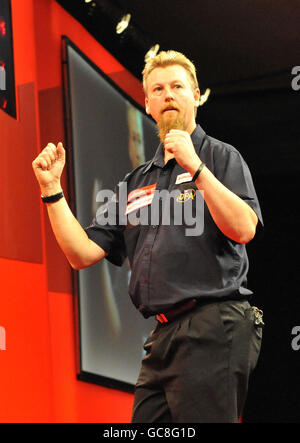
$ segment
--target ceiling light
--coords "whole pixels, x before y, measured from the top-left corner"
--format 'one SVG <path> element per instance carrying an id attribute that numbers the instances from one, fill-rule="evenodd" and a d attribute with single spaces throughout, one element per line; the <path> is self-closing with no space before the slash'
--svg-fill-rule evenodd
<path id="1" fill-rule="evenodd" d="M 131 18 L 131 14 L 127 14 L 123 16 L 121 20 L 117 25 L 116 28 L 116 32 L 117 34 L 121 34 L 128 26 Z"/>
<path id="2" fill-rule="evenodd" d="M 146 53 L 145 58 L 146 59 L 144 59 L 146 63 L 151 59 L 155 57 L 158 52 L 159 48 L 160 48 L 159 44 L 155 44 L 155 45 L 151 47 L 149 51 Z"/>
<path id="3" fill-rule="evenodd" d="M 207 101 L 211 91 L 208 87 L 207 89 L 206 89 L 204 94 L 200 96 L 200 106 L 201 106 Z"/>
<path id="4" fill-rule="evenodd" d="M 85 0 L 85 3 L 89 3 L 93 0 Z"/>

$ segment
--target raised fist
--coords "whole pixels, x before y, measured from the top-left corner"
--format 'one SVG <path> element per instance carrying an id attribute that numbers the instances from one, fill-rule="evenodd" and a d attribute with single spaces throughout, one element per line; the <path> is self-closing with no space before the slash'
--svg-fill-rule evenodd
<path id="1" fill-rule="evenodd" d="M 60 141 L 56 147 L 53 143 L 48 143 L 48 144 L 37 157 L 32 163 L 33 170 L 41 188 L 41 190 L 46 189 L 54 189 L 60 187 L 60 180 L 63 170 L 65 163 L 65 149 Z"/>

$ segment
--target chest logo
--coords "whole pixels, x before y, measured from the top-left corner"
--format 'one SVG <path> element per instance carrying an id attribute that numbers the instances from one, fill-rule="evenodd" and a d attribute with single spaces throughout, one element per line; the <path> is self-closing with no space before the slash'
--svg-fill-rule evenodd
<path id="1" fill-rule="evenodd" d="M 196 195 L 196 190 L 194 189 L 187 189 L 183 191 L 185 192 L 179 193 L 181 194 L 177 197 L 176 201 L 180 203 L 183 203 L 189 200 L 194 200 L 194 199 Z"/>
<path id="2" fill-rule="evenodd" d="M 127 198 L 127 204 L 125 214 L 126 215 L 143 207 L 151 204 L 153 199 L 156 188 L 157 183 L 154 183 L 154 184 L 143 187 L 136 189 L 129 193 L 129 194 Z"/>
<path id="3" fill-rule="evenodd" d="M 191 181 L 192 179 L 192 177 L 190 173 L 186 172 L 186 173 L 179 174 L 176 179 L 175 185 L 176 184 L 178 184 Z"/>

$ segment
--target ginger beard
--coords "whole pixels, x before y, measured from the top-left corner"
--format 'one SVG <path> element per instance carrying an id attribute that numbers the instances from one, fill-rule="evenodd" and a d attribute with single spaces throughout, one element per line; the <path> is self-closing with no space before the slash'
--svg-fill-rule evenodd
<path id="1" fill-rule="evenodd" d="M 168 132 L 172 129 L 177 129 L 187 131 L 187 125 L 185 121 L 184 117 L 178 108 L 171 105 L 166 106 L 161 112 L 160 116 L 157 122 L 158 132 L 159 137 L 162 144 L 164 144 L 164 140 Z M 165 111 L 170 108 L 174 108 L 174 110 Z"/>

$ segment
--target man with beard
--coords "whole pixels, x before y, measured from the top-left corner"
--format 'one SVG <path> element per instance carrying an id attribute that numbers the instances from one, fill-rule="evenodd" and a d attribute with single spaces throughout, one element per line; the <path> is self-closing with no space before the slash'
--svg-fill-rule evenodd
<path id="1" fill-rule="evenodd" d="M 236 149 L 207 135 L 195 120 L 200 94 L 194 64 L 182 54 L 174 51 L 163 51 L 146 63 L 143 73 L 146 111 L 157 123 L 161 142 L 152 160 L 137 167 L 117 186 L 114 198 L 106 206 L 104 213 L 116 212 L 117 223 L 103 225 L 97 216 L 88 228 L 83 229 L 72 214 L 62 194 L 60 178 L 65 162 L 65 154 L 61 142 L 57 147 L 50 143 L 32 163 L 57 240 L 73 268 L 81 269 L 91 265 L 105 257 L 116 265 L 121 265 L 127 255 L 132 269 L 129 292 L 133 303 L 144 317 L 155 316 L 158 322 L 144 344 L 145 354 L 136 386 L 132 422 L 237 422 L 242 412 L 247 393 L 249 377 L 257 362 L 260 350 L 263 323 L 261 310 L 248 304 L 252 291 L 247 288 L 248 261 L 245 244 L 253 239 L 258 225 L 262 227 L 262 218 L 259 204 L 248 167 Z M 125 188 L 127 198 L 125 215 L 129 218 L 133 215 L 138 219 L 139 210 L 152 211 L 157 191 L 177 192 L 179 197 L 174 199 L 173 206 L 191 203 L 198 220 L 202 220 L 204 228 L 196 235 L 187 235 L 185 222 L 178 224 L 171 215 L 170 224 L 163 224 L 160 216 L 157 224 L 129 223 L 123 225 L 117 204 Z M 197 206 L 196 196 L 202 195 L 202 204 Z"/>

